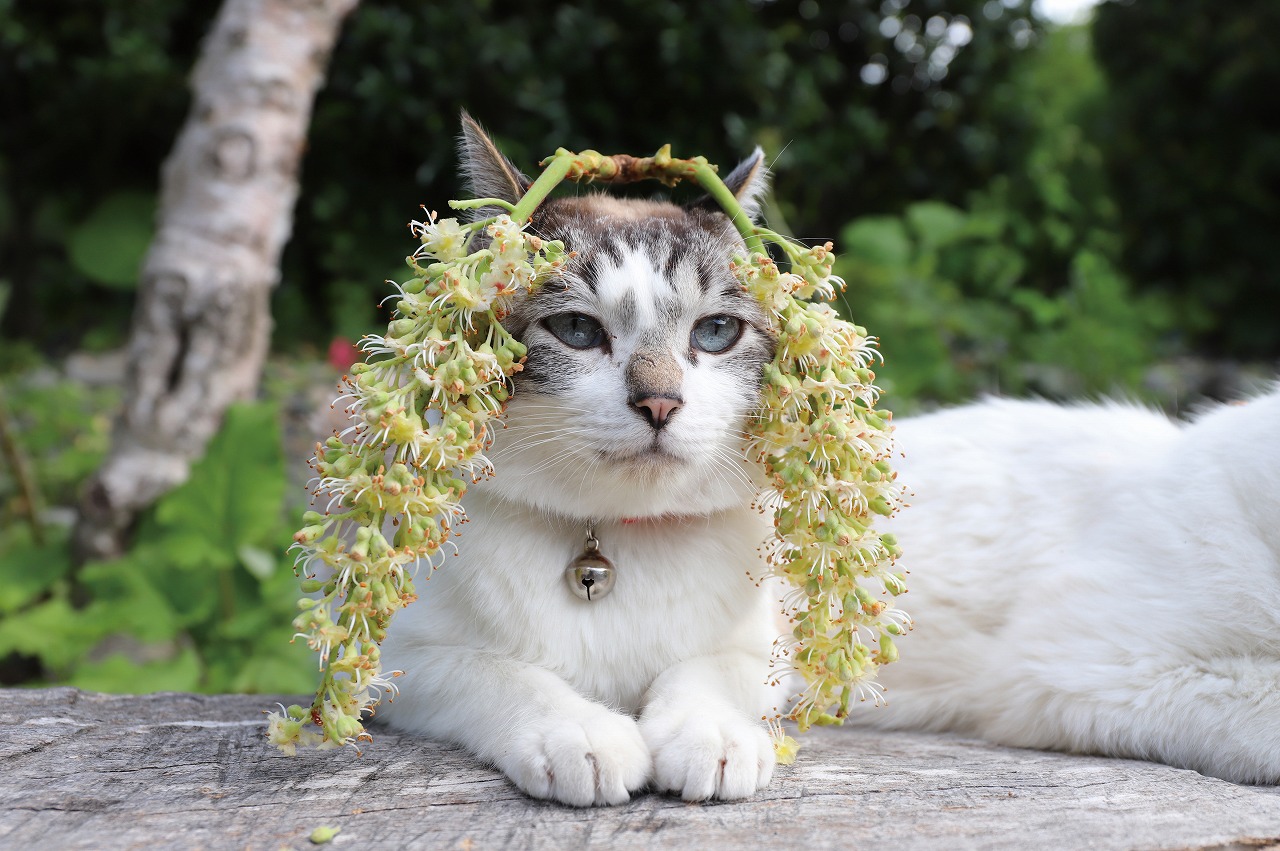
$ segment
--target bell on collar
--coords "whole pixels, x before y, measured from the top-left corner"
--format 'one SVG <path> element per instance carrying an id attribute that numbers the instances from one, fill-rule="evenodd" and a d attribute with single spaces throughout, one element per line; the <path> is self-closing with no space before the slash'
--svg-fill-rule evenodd
<path id="1" fill-rule="evenodd" d="M 612 589 L 615 583 L 615 571 L 611 562 L 599 553 L 599 545 L 593 531 L 589 529 L 584 552 L 570 563 L 565 572 L 566 581 L 574 595 L 585 601 L 595 601 L 607 595 Z"/>

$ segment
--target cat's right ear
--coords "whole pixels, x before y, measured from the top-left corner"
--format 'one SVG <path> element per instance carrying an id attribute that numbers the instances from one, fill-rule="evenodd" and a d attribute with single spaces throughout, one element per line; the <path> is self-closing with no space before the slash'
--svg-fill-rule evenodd
<path id="1" fill-rule="evenodd" d="M 459 148 L 460 168 L 468 191 L 476 198 L 495 198 L 514 204 L 522 197 L 532 181 L 501 153 L 491 138 L 464 109 L 461 113 L 461 132 L 459 138 Z"/>
<path id="2" fill-rule="evenodd" d="M 745 214 L 753 222 L 758 222 L 762 212 L 763 200 L 769 189 L 770 183 L 770 171 L 765 163 L 763 150 L 757 146 L 751 155 L 736 166 L 722 181 L 734 196 Z M 721 206 L 711 197 L 704 197 L 688 205 L 693 209 L 701 209 L 721 213 Z"/>
<path id="3" fill-rule="evenodd" d="M 770 173 L 765 161 L 763 149 L 757 146 L 749 157 L 738 164 L 724 179 L 725 185 L 733 194 L 747 216 L 754 222 L 758 221 L 762 210 L 764 198 L 770 187 Z"/>

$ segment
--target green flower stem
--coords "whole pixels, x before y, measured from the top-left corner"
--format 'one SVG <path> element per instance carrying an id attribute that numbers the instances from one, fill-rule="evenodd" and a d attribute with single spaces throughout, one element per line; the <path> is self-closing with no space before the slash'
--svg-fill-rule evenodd
<path id="1" fill-rule="evenodd" d="M 452 209 L 459 210 L 466 210 L 497 206 L 505 210 L 509 213 L 515 209 L 515 205 L 502 199 L 492 198 L 482 198 L 478 199 L 456 200 L 449 201 L 449 205 Z M 486 223 L 493 220 L 489 219 L 474 224 L 479 224 Z"/>
<path id="2" fill-rule="evenodd" d="M 593 151 L 575 153 L 562 148 L 544 163 L 544 170 L 511 211 L 511 218 L 520 223 L 528 221 L 534 212 L 558 185 L 566 180 L 600 180 L 608 182 L 629 182 L 645 179 L 656 179 L 671 186 L 684 178 L 691 179 L 705 190 L 720 206 L 743 238 L 749 253 L 765 253 L 761 236 L 728 188 L 718 175 L 716 167 L 700 156 L 691 160 L 675 159 L 670 156 L 670 145 L 664 145 L 653 157 L 637 158 L 624 155 L 605 156 Z M 466 206 L 480 206 L 480 202 L 466 202 Z M 463 205 L 451 202 L 456 208 L 463 209 Z"/>
<path id="3" fill-rule="evenodd" d="M 718 175 L 715 168 L 705 162 L 695 163 L 693 178 L 722 208 L 746 243 L 746 248 L 749 253 L 765 253 L 763 242 L 760 235 L 738 203 L 735 197 Z"/>
<path id="4" fill-rule="evenodd" d="M 546 164 L 542 173 L 529 188 L 511 212 L 511 217 L 518 225 L 527 222 L 537 208 L 555 188 L 565 179 L 579 159 L 578 155 L 560 148 Z"/>

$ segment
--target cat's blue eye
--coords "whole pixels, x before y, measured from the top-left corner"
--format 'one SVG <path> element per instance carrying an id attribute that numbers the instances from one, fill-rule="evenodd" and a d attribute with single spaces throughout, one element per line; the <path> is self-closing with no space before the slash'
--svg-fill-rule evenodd
<path id="1" fill-rule="evenodd" d="M 543 326 L 562 342 L 575 349 L 588 349 L 600 347 L 607 341 L 605 331 L 598 321 L 586 315 L 575 313 L 567 313 L 551 316 L 544 320 Z"/>
<path id="2" fill-rule="evenodd" d="M 742 330 L 742 321 L 730 316 L 714 316 L 700 321 L 694 328 L 691 335 L 691 342 L 694 348 L 709 353 L 718 353 L 727 350 L 738 340 Z"/>

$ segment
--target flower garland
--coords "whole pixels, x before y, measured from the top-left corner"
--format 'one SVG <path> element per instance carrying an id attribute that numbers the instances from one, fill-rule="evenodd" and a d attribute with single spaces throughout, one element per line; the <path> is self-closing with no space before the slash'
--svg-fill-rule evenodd
<path id="1" fill-rule="evenodd" d="M 311 707 L 291 706 L 269 714 L 268 739 L 290 755 L 299 746 L 335 747 L 369 739 L 362 722 L 400 672 L 382 673 L 379 647 L 394 613 L 415 599 L 412 571 L 417 563 L 437 568 L 454 526 L 465 518 L 460 502 L 469 480 L 493 473 L 483 453 L 509 396 L 509 379 L 520 370 L 526 349 L 500 325 L 513 303 L 553 275 L 569 258 L 560 241 L 545 242 L 523 229 L 536 207 L 563 180 L 697 182 L 717 201 L 745 239 L 746 256 L 733 259 L 730 271 L 764 305 L 778 342 L 774 360 L 765 367 L 761 416 L 754 420 L 748 450 L 762 465 L 772 485 L 757 502 L 774 513 L 776 535 L 766 548 L 769 572 L 793 586 L 783 604 L 796 625 L 791 636 L 778 642 L 775 655 L 808 683 L 789 714 L 801 728 L 842 721 L 853 697 L 882 700 L 875 676 L 878 666 L 898 658 L 893 639 L 911 625 L 909 619 L 865 586 L 872 580 L 894 597 L 906 590 L 903 575 L 892 570 L 899 551 L 892 536 L 875 533 L 871 517 L 891 514 L 904 503 L 888 461 L 892 448 L 890 414 L 874 410 L 878 395 L 870 365 L 876 352 L 864 329 L 841 320 L 828 303 L 838 285 L 830 243 L 808 248 L 748 222 L 737 201 L 704 158 L 673 159 L 667 146 L 648 158 L 558 150 L 517 205 L 491 198 L 450 203 L 454 209 L 499 208 L 505 213 L 470 223 L 430 216 L 410 226 L 422 244 L 408 260 L 414 278 L 396 288 L 396 316 L 383 335 L 363 339 L 366 362 L 353 366 L 342 397 L 358 424 L 316 446 L 314 493 L 331 498 L 325 512 L 308 512 L 294 542 L 304 598 L 293 626 L 320 657 L 321 681 Z M 776 730 L 779 757 L 789 762 L 796 745 Z M 790 268 L 782 270 L 764 250 L 766 241 L 778 247 Z"/>

